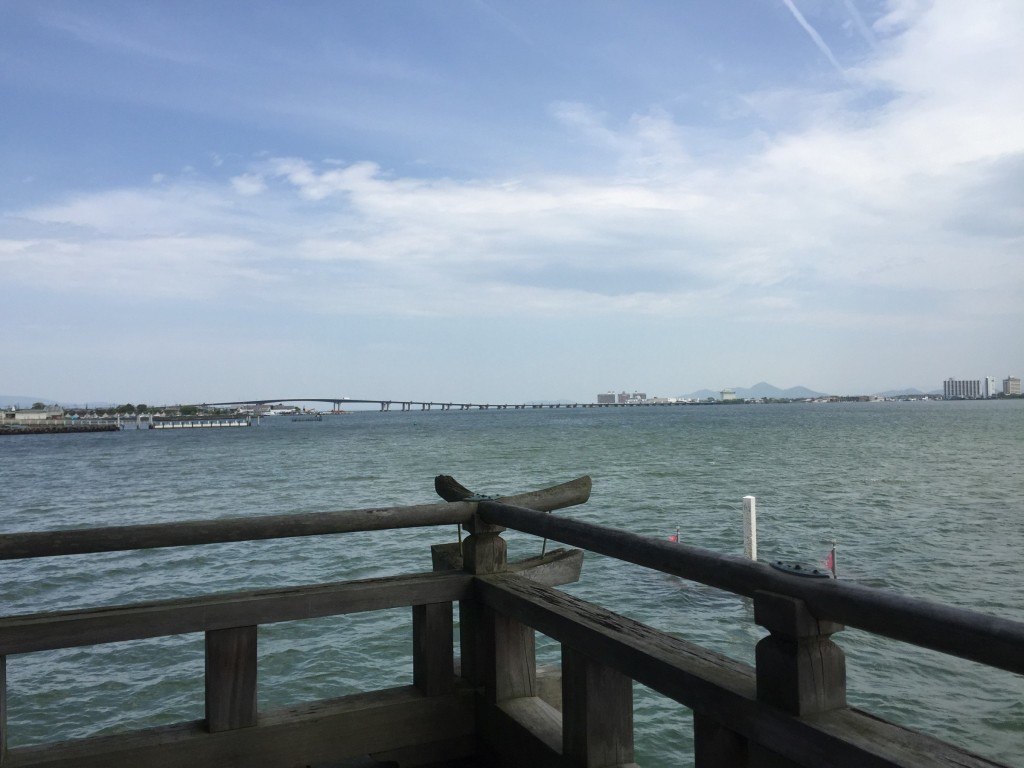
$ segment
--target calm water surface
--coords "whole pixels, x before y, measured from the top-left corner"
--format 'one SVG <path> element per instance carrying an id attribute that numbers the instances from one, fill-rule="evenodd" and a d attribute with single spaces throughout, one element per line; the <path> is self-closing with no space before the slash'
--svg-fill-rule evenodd
<path id="1" fill-rule="evenodd" d="M 502 493 L 541 487 L 589 473 L 595 481 L 591 501 L 561 514 L 662 538 L 680 528 L 683 541 L 725 552 L 742 553 L 742 496 L 758 496 L 760 558 L 818 562 L 838 539 L 840 577 L 1024 621 L 1024 579 L 1020 563 L 1024 542 L 1024 401 L 695 407 L 599 410 L 359 413 L 299 424 L 280 416 L 251 429 L 159 431 L 20 437 L 0 440 L 0 532 L 346 509 L 433 501 L 432 477 L 451 473 L 475 491 Z M 15 614 L 430 570 L 429 544 L 454 540 L 455 530 L 436 528 L 1 563 L 0 614 Z M 17 656 L 8 662 L 10 740 L 14 746 L 203 717 L 203 647 L 201 635 L 184 636 Z M 848 655 L 849 698 L 854 705 L 951 740 L 1012 765 L 1024 765 L 1024 679 L 847 629 L 835 637 Z M 266 708 L 411 682 L 411 623 L 407 609 L 274 625 L 260 628 L 260 706 Z M 568 591 L 752 664 L 754 643 L 763 635 L 743 601 L 708 588 L 588 553 L 581 582 Z M 692 765 L 692 726 L 686 710 L 638 685 L 635 698 L 638 761 L 647 766 Z M 512 556 L 535 554 L 540 543 L 530 536 L 509 534 Z M 557 645 L 540 638 L 540 661 L 557 661 Z"/>

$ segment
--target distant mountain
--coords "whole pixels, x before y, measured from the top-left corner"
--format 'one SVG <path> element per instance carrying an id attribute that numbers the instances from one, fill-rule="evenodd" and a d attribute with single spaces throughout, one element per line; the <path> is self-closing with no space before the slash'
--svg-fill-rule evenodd
<path id="1" fill-rule="evenodd" d="M 781 389 L 766 382 L 760 382 L 748 388 L 738 387 L 732 388 L 738 398 L 747 399 L 767 398 L 786 399 L 798 399 L 822 397 L 825 393 L 817 392 L 802 386 L 793 387 L 786 389 Z M 715 391 L 707 389 L 701 389 L 686 396 L 686 397 L 703 400 L 708 398 L 721 399 L 721 390 Z"/>
<path id="2" fill-rule="evenodd" d="M 802 386 L 798 386 L 785 389 L 781 389 L 766 382 L 760 382 L 749 388 L 740 388 L 736 389 L 737 396 L 749 399 L 758 398 L 773 398 L 794 399 L 813 398 L 825 396 L 826 393 L 818 392 Z"/>
<path id="3" fill-rule="evenodd" d="M 720 399 L 721 395 L 721 391 L 714 391 L 706 389 L 702 389 L 683 396 L 685 398 L 697 400 L 705 400 L 710 398 L 715 399 Z"/>

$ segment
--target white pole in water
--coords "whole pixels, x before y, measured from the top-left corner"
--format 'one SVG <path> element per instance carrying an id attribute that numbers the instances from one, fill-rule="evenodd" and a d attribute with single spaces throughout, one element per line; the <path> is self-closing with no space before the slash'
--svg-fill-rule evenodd
<path id="1" fill-rule="evenodd" d="M 756 511 L 756 497 L 752 495 L 743 496 L 744 516 L 744 553 L 747 558 L 756 561 L 757 559 L 757 534 Z"/>

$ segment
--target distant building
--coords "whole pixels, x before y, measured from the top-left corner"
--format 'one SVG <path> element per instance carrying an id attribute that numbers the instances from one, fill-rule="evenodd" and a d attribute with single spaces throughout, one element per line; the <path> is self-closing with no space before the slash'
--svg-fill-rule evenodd
<path id="1" fill-rule="evenodd" d="M 3 416 L 2 423 L 9 424 L 36 424 L 47 421 L 60 421 L 64 419 L 65 414 L 63 408 L 56 406 L 49 406 L 44 409 L 17 409 L 13 408 L 3 411 Z"/>
<path id="2" fill-rule="evenodd" d="M 617 395 L 617 402 L 620 404 L 631 404 L 642 403 L 646 401 L 647 397 L 646 393 L 636 392 L 630 393 L 623 391 Z"/>
<path id="3" fill-rule="evenodd" d="M 735 390 L 730 389 L 726 389 L 721 391 L 721 401 L 729 401 L 736 400 L 737 396 Z"/>
<path id="4" fill-rule="evenodd" d="M 981 380 L 981 396 L 986 399 L 995 397 L 1002 392 L 995 377 L 988 376 Z"/>
<path id="5" fill-rule="evenodd" d="M 616 400 L 616 394 L 612 391 L 605 393 L 601 393 L 597 395 L 597 404 L 615 404 Z"/>
<path id="6" fill-rule="evenodd" d="M 945 399 L 979 399 L 981 396 L 981 384 L 980 380 L 957 380 L 950 378 L 945 381 L 943 385 L 943 394 Z"/>
<path id="7" fill-rule="evenodd" d="M 1020 378 L 1009 376 L 1003 380 L 1003 387 L 1002 391 L 1004 395 L 1021 395 L 1021 382 Z"/>

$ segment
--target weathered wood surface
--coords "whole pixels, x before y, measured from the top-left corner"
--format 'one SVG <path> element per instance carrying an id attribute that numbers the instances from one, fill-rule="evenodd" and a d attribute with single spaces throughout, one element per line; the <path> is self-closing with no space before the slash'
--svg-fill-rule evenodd
<path id="1" fill-rule="evenodd" d="M 599 663 L 568 646 L 562 645 L 563 684 L 563 753 L 576 764 L 585 768 L 599 768 L 633 763 L 633 681 L 615 669 Z"/>
<path id="2" fill-rule="evenodd" d="M 500 572 L 506 570 L 507 560 L 507 542 L 496 533 L 475 533 L 467 538 L 463 546 L 465 572 L 479 575 Z"/>
<path id="3" fill-rule="evenodd" d="M 538 555 L 507 563 L 506 570 L 520 575 L 533 581 L 551 586 L 556 586 L 575 582 L 579 580 L 583 563 L 584 555 L 583 550 L 558 548 L 543 555 Z M 464 566 L 460 542 L 431 545 L 433 571 L 462 570 Z"/>
<path id="4" fill-rule="evenodd" d="M 207 631 L 205 641 L 205 693 L 206 727 L 212 733 L 255 726 L 257 717 L 257 626 L 247 626 Z"/>
<path id="5" fill-rule="evenodd" d="M 842 625 L 816 619 L 801 600 L 765 592 L 757 592 L 754 602 L 756 622 L 772 633 L 758 642 L 756 649 L 757 696 L 759 701 L 771 704 L 793 714 L 804 716 L 846 707 L 846 672 L 844 651 L 830 639 L 832 634 L 842 629 Z"/>
<path id="6" fill-rule="evenodd" d="M 694 736 L 694 765 L 703 768 L 731 768 L 748 765 L 748 755 L 747 740 L 709 717 L 695 712 L 693 716 Z"/>
<path id="7" fill-rule="evenodd" d="M 1024 675 L 1024 623 L 831 579 L 809 579 L 791 575 L 746 559 L 684 544 L 678 544 L 497 502 L 480 502 L 479 514 L 484 520 L 692 580 L 749 597 L 762 590 L 803 600 L 814 616 Z"/>
<path id="8" fill-rule="evenodd" d="M 450 743 L 458 749 L 475 733 L 474 694 L 466 688 L 441 697 L 425 697 L 410 686 L 307 705 L 261 716 L 255 727 L 208 734 L 199 721 L 127 734 L 10 750 L 4 768 L 203 768 L 296 768 L 316 763 L 331 764 L 348 757 L 402 750 L 414 753 L 417 746 Z M 461 756 L 443 754 L 442 759 Z"/>
<path id="9" fill-rule="evenodd" d="M 425 744 L 420 744 L 370 753 L 372 759 L 385 763 L 392 761 L 396 762 L 403 768 L 417 768 L 424 766 L 435 768 L 452 760 L 454 765 L 473 765 L 472 761 L 459 762 L 468 758 L 474 758 L 479 754 L 480 744 L 476 733 L 469 735 L 465 735 L 452 739 L 444 739 Z M 330 768 L 331 763 L 326 763 L 323 768 Z M 490 763 L 481 763 L 481 765 L 490 765 Z"/>
<path id="10" fill-rule="evenodd" d="M 464 573 L 448 572 L 324 584 L 283 589 L 233 593 L 105 608 L 15 616 L 0 619 L 0 655 L 55 649 L 311 618 L 465 599 L 471 593 L 472 577 Z"/>
<path id="11" fill-rule="evenodd" d="M 883 721 L 855 710 L 843 709 L 804 718 L 794 717 L 775 707 L 757 701 L 754 669 L 738 662 L 566 594 L 509 574 L 478 577 L 476 595 L 485 605 L 522 622 L 657 691 L 736 732 L 740 736 L 801 765 L 846 768 L 906 767 L 923 768 L 976 768 L 1000 765 L 928 736 Z"/>
<path id="12" fill-rule="evenodd" d="M 562 725 L 561 714 L 538 697 L 524 697 L 509 700 L 498 705 L 483 705 L 479 707 L 477 717 L 481 740 L 502 768 L 572 768 L 573 764 L 564 758 L 562 752 Z"/>
<path id="13" fill-rule="evenodd" d="M 413 506 L 370 508 L 358 510 L 184 521 L 172 523 L 0 534 L 0 560 L 243 541 L 466 523 L 471 520 L 477 508 L 477 502 L 440 503 Z M 501 498 L 503 502 L 543 510 L 554 510 L 583 503 L 590 497 L 591 479 L 585 476 L 563 484 Z"/>
<path id="14" fill-rule="evenodd" d="M 455 687 L 454 654 L 453 606 L 451 602 L 413 606 L 413 648 L 414 686 L 425 695 L 432 696 L 450 693 Z"/>
<path id="15" fill-rule="evenodd" d="M 536 649 L 535 630 L 508 616 L 496 612 L 488 608 L 483 611 L 483 680 L 485 694 L 493 704 L 516 698 L 536 696 Z"/>

